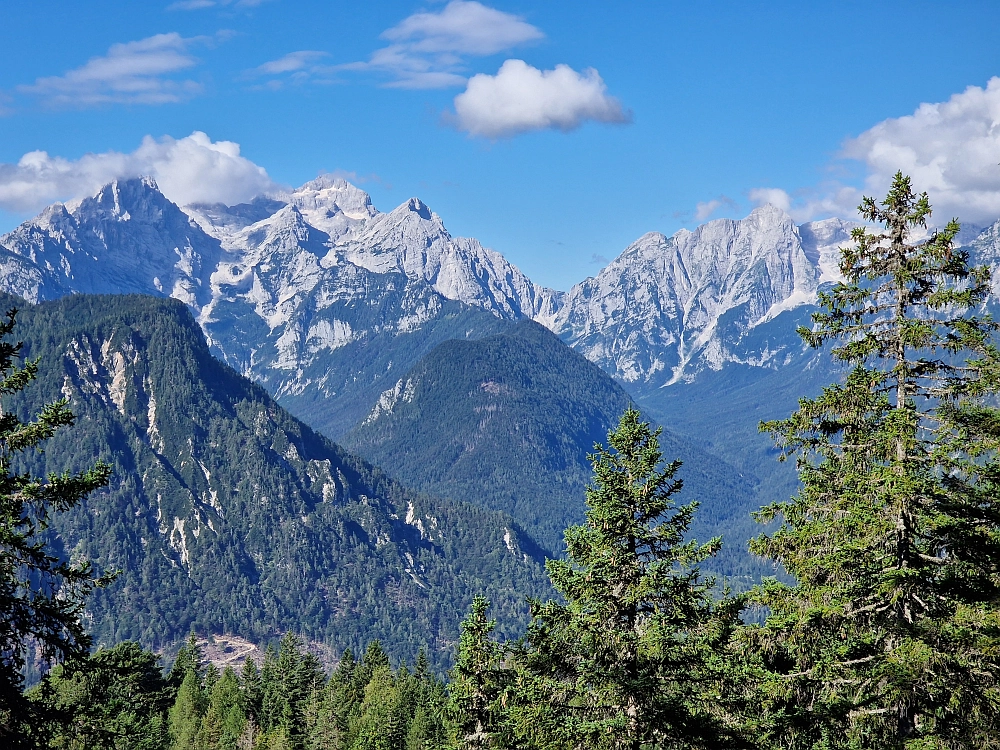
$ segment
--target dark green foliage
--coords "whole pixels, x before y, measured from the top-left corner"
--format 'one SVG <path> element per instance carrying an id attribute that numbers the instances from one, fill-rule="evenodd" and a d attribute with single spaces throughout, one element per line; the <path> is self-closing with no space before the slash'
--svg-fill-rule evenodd
<path id="1" fill-rule="evenodd" d="M 468 616 L 463 622 L 455 665 L 452 670 L 449 686 L 449 710 L 455 724 L 461 747 L 473 750 L 495 746 L 492 741 L 501 730 L 501 715 L 504 708 L 498 704 L 505 679 L 502 663 L 505 653 L 504 647 L 490 638 L 496 624 L 486 616 L 490 603 L 485 597 L 476 596 Z"/>
<path id="2" fill-rule="evenodd" d="M 96 642 L 110 644 L 129 638 L 159 650 L 191 633 L 232 633 L 260 643 L 289 630 L 339 650 L 379 638 L 394 658 L 413 658 L 422 645 L 437 669 L 445 668 L 458 633 L 457 612 L 468 606 L 475 591 L 484 590 L 497 602 L 501 628 L 510 633 L 528 615 L 523 595 L 545 591 L 542 567 L 503 540 L 527 538 L 508 518 L 489 511 L 414 495 L 290 417 L 262 390 L 213 358 L 188 310 L 180 302 L 136 296 L 77 296 L 23 309 L 17 329 L 30 356 L 39 358 L 38 387 L 11 400 L 17 414 L 28 414 L 65 393 L 80 416 L 72 436 L 56 434 L 43 455 L 26 456 L 20 465 L 35 472 L 76 471 L 101 458 L 114 467 L 116 483 L 55 519 L 52 545 L 68 556 L 93 559 L 101 570 L 122 570 L 114 586 L 97 592 L 88 605 Z"/>
<path id="3" fill-rule="evenodd" d="M 776 575 L 774 563 L 747 552 L 747 543 L 762 531 L 750 514 L 764 505 L 788 498 L 799 488 L 794 466 L 777 461 L 780 451 L 756 429 L 760 422 L 777 419 L 793 410 L 802 394 L 819 394 L 823 385 L 837 378 L 843 368 L 822 352 L 805 348 L 793 331 L 798 324 L 809 320 L 808 307 L 785 312 L 760 328 L 784 329 L 795 342 L 773 341 L 773 347 L 788 347 L 790 362 L 776 369 L 728 364 L 718 372 L 702 371 L 694 382 L 635 392 L 636 403 L 646 415 L 702 446 L 704 450 L 737 468 L 741 484 L 718 484 L 714 493 L 692 492 L 702 504 L 692 523 L 692 534 L 698 538 L 721 535 L 726 543 L 715 558 L 705 562 L 704 569 L 722 578 L 736 590 L 746 590 L 766 576 Z M 664 443 L 666 454 L 684 458 L 685 494 L 694 489 L 691 473 L 702 471 L 701 464 L 668 443 Z"/>
<path id="4" fill-rule="evenodd" d="M 192 750 L 196 748 L 202 720 L 207 706 L 207 697 L 203 682 L 192 668 L 186 672 L 185 677 L 177 691 L 176 699 L 169 712 L 169 733 L 171 740 L 171 746 L 177 750 Z"/>
<path id="5" fill-rule="evenodd" d="M 505 701 L 515 733 L 533 747 L 639 748 L 650 747 L 718 747 L 726 734 L 719 712 L 719 685 L 724 675 L 714 664 L 715 655 L 738 622 L 739 601 L 713 602 L 711 580 L 702 580 L 697 566 L 720 548 L 718 538 L 703 545 L 685 539 L 696 504 L 677 506 L 673 497 L 681 488 L 678 462 L 663 465 L 657 434 L 631 408 L 592 457 L 594 477 L 587 489 L 587 523 L 566 530 L 567 559 L 546 563 L 552 581 L 566 602 L 535 603 L 528 633 L 514 654 L 516 680 Z"/>
<path id="6" fill-rule="evenodd" d="M 107 483 L 111 467 L 101 462 L 86 470 L 50 472 L 45 479 L 17 467 L 22 454 L 38 451 L 61 428 L 73 425 L 75 419 L 66 402 L 55 395 L 35 400 L 34 418 L 20 418 L 10 405 L 37 377 L 39 363 L 28 359 L 20 369 L 15 363 L 23 348 L 9 340 L 15 326 L 16 310 L 11 309 L 0 324 L 0 413 L 0 744 L 6 747 L 30 746 L 43 740 L 38 731 L 45 725 L 51 702 L 26 701 L 23 693 L 24 673 L 37 659 L 45 668 L 66 661 L 75 661 L 87 655 L 91 642 L 81 622 L 86 597 L 98 586 L 106 585 L 110 578 L 97 576 L 84 555 L 68 561 L 46 546 L 45 532 L 55 518 L 51 514 L 68 512 L 89 493 Z"/>
<path id="7" fill-rule="evenodd" d="M 53 725 L 48 747 L 70 750 L 158 750 L 166 745 L 168 738 L 167 712 L 174 700 L 175 691 L 164 678 L 156 655 L 144 650 L 135 642 L 126 642 L 106 650 L 100 650 L 72 668 L 56 667 L 30 695 L 37 701 L 46 700 L 56 707 L 62 720 Z"/>
<path id="8" fill-rule="evenodd" d="M 782 748 L 883 748 L 994 747 L 1000 735 L 1000 610 L 1000 507 L 998 503 L 1000 412 L 983 404 L 1000 386 L 1000 355 L 988 340 L 996 324 L 974 312 L 989 292 L 987 269 L 970 267 L 968 254 L 952 245 L 959 226 L 953 221 L 923 242 L 909 243 L 912 229 L 924 226 L 931 209 L 926 195 L 914 195 L 908 178 L 898 175 L 882 204 L 866 198 L 860 209 L 865 220 L 886 227 L 880 235 L 860 228 L 854 232 L 855 247 L 843 250 L 841 270 L 847 280 L 822 296 L 814 328 L 799 331 L 812 347 L 835 341 L 834 356 L 853 368 L 843 383 L 827 387 L 817 399 L 803 399 L 790 419 L 763 424 L 786 454 L 796 456 L 802 488 L 794 498 L 762 509 L 763 520 L 782 519 L 780 529 L 755 541 L 752 550 L 780 562 L 798 581 L 797 587 L 765 582 L 753 597 L 772 612 L 763 627 L 746 628 L 744 642 L 761 656 L 759 734 Z"/>
<path id="9" fill-rule="evenodd" d="M 239 679 L 232 667 L 227 666 L 211 688 L 207 706 L 198 735 L 198 746 L 208 748 L 219 748 L 219 750 L 235 750 L 246 729 L 246 705 Z"/>
<path id="10" fill-rule="evenodd" d="M 191 633 L 187 640 L 179 649 L 176 655 L 167 679 L 170 685 L 176 689 L 180 686 L 189 671 L 195 671 L 199 679 L 204 679 L 206 663 L 202 649 L 195 634 Z"/>
<path id="11" fill-rule="evenodd" d="M 383 466 L 402 482 L 432 494 L 507 512 L 552 554 L 561 550 L 563 529 L 584 519 L 584 488 L 591 472 L 586 456 L 595 443 L 602 440 L 632 402 L 627 393 L 608 375 L 537 323 L 524 320 L 507 332 L 472 341 L 454 339 L 438 346 L 400 379 L 392 392 L 385 394 L 373 414 L 344 438 L 344 444 L 377 465 Z M 686 462 L 691 498 L 706 502 L 714 519 L 749 492 L 745 482 L 733 468 L 674 433 L 663 433 L 663 445 Z"/>
<path id="12" fill-rule="evenodd" d="M 318 667 L 315 655 L 305 649 L 297 637 L 286 635 L 277 651 L 269 649 L 260 668 L 249 660 L 239 675 L 229 666 L 214 681 L 199 679 L 197 670 L 189 669 L 169 712 L 170 737 L 149 748 L 212 750 L 382 750 L 437 750 L 451 747 L 443 713 L 447 699 L 442 682 L 429 671 L 427 658 L 419 658 L 413 673 L 403 665 L 394 670 L 378 642 L 370 643 L 364 659 L 359 665 L 348 650 L 329 679 Z"/>

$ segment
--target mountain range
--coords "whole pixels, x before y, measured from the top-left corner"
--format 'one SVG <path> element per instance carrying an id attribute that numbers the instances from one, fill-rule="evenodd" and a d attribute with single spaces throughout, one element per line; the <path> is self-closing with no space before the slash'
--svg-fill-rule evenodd
<path id="1" fill-rule="evenodd" d="M 99 644 L 131 639 L 161 649 L 189 634 L 233 634 L 259 644 L 291 630 L 338 653 L 347 647 L 358 653 L 375 637 L 396 658 L 412 658 L 422 646 L 439 667 L 447 663 L 458 636 L 458 614 L 481 592 L 491 597 L 502 630 L 513 634 L 527 615 L 524 596 L 548 593 L 541 550 L 508 515 L 412 492 L 287 414 L 262 388 L 214 358 L 188 308 L 176 300 L 136 295 L 76 295 L 20 309 L 15 331 L 26 357 L 39 359 L 38 380 L 4 404 L 26 419 L 46 404 L 64 396 L 79 420 L 45 443 L 44 451 L 22 456 L 16 468 L 40 475 L 80 470 L 101 459 L 113 466 L 112 482 L 67 512 L 53 515 L 51 548 L 68 558 L 92 560 L 100 571 L 120 571 L 116 582 L 92 595 L 87 611 L 88 627 Z"/>
<path id="2" fill-rule="evenodd" d="M 405 338 L 439 318 L 457 314 L 452 301 L 502 320 L 530 319 L 540 322 L 619 380 L 641 390 L 694 380 L 700 372 L 733 363 L 756 367 L 781 367 L 794 352 L 778 337 L 760 335 L 782 312 L 813 304 L 819 286 L 838 279 L 837 254 L 855 223 L 837 218 L 796 225 L 781 209 L 764 204 L 742 220 L 719 219 L 668 237 L 654 231 L 638 239 L 596 275 L 561 293 L 535 284 L 498 253 L 472 239 L 451 237 L 441 218 L 415 197 L 388 213 L 377 212 L 366 193 L 342 180 L 322 177 L 289 192 L 235 206 L 213 205 L 176 206 L 164 197 L 149 177 L 113 182 L 88 198 L 53 206 L 0 238 L 0 277 L 4 290 L 34 302 L 71 293 L 143 293 L 177 298 L 190 306 L 218 355 L 280 396 L 316 390 L 328 397 L 351 400 L 344 384 L 309 376 L 311 365 L 350 345 L 384 334 Z M 993 263 L 997 257 L 996 223 L 969 239 Z M 410 367 L 419 357 L 403 357 Z"/>
<path id="3" fill-rule="evenodd" d="M 481 505 L 513 512 L 524 506 L 500 477 L 503 471 L 529 471 L 513 441 L 485 440 L 508 447 L 486 454 L 481 449 L 489 430 L 468 417 L 500 396 L 481 387 L 506 367 L 504 348 L 524 346 L 523 320 L 538 322 L 616 381 L 623 393 L 668 429 L 689 462 L 708 455 L 703 496 L 725 496 L 699 519 L 701 535 L 795 489 L 792 467 L 777 464 L 767 438 L 756 434 L 757 421 L 787 415 L 799 397 L 838 377 L 825 355 L 803 348 L 794 328 L 807 322 L 819 289 L 837 279 L 837 248 L 848 242 L 853 222 L 837 218 L 798 224 L 776 207 L 764 204 L 742 220 L 719 219 L 672 235 L 646 233 L 597 274 L 563 293 L 537 285 L 501 256 L 473 239 L 451 237 L 441 218 L 416 197 L 385 214 L 375 209 L 367 193 L 342 180 L 321 177 L 296 189 L 237 205 L 173 205 L 148 177 L 112 182 L 90 197 L 53 206 L 0 238 L 0 288 L 34 303 L 76 293 L 135 293 L 174 298 L 189 306 L 214 355 L 266 389 L 282 406 L 330 439 L 342 439 L 412 485 L 449 497 L 470 500 L 468 465 L 477 464 Z M 985 228 L 966 229 L 963 238 L 981 261 L 1000 267 L 1000 222 Z M 555 499 L 530 530 L 551 547 L 559 526 L 575 512 Z M 594 433 L 578 430 L 572 440 L 575 466 L 580 467 Z M 741 548 L 754 526 L 747 519 L 730 527 L 731 545 Z M 455 368 L 483 356 L 494 370 Z M 478 433 L 480 452 L 454 453 L 455 444 L 471 444 Z M 422 461 L 399 459 L 401 450 L 433 458 Z M 430 377 L 434 371 L 456 374 L 456 382 Z M 507 400 L 524 417 L 527 401 Z M 605 401 L 611 411 L 625 401 L 618 395 Z M 391 402 L 399 411 L 390 416 L 378 406 Z M 431 381 L 444 391 L 429 392 Z"/>

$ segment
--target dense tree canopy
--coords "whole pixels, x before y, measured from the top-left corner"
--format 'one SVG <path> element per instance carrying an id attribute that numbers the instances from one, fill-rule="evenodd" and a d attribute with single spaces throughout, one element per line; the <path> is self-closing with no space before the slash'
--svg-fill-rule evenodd
<path id="1" fill-rule="evenodd" d="M 75 420 L 65 400 L 46 404 L 32 421 L 22 421 L 16 413 L 0 405 L 0 745 L 11 748 L 43 742 L 36 733 L 52 704 L 26 701 L 23 692 L 25 670 L 41 665 L 43 670 L 61 662 L 77 660 L 89 653 L 90 640 L 81 621 L 86 595 L 110 579 L 95 575 L 88 561 L 62 559 L 47 548 L 45 536 L 51 513 L 69 510 L 84 496 L 107 483 L 111 468 L 101 463 L 83 472 L 51 474 L 45 479 L 14 469 L 18 455 L 38 448 L 60 428 L 71 426 Z M 0 326 L 0 397 L 5 398 L 23 391 L 36 377 L 38 363 L 30 360 L 16 367 L 21 345 L 9 342 L 15 324 L 16 310 L 11 309 Z"/>
<path id="2" fill-rule="evenodd" d="M 976 309 L 989 292 L 987 268 L 970 266 L 968 253 L 953 246 L 959 227 L 955 221 L 915 242 L 931 211 L 927 195 L 915 195 L 909 179 L 899 174 L 881 204 L 867 197 L 859 208 L 865 221 L 884 228 L 879 234 L 863 227 L 853 231 L 854 247 L 843 250 L 841 268 L 845 281 L 822 295 L 814 329 L 799 332 L 812 347 L 834 342 L 833 355 L 852 368 L 843 383 L 827 387 L 818 398 L 804 400 L 789 419 L 763 424 L 789 456 L 797 457 L 802 486 L 795 498 L 763 509 L 762 520 L 782 519 L 780 529 L 753 542 L 752 550 L 780 562 L 797 580 L 795 587 L 771 581 L 757 590 L 756 599 L 772 611 L 765 625 L 743 633 L 763 656 L 763 711 L 760 731 L 780 747 L 984 747 L 996 745 L 1000 703 L 997 681 L 1000 653 L 1000 483 L 1000 412 L 986 400 L 1000 386 L 1000 356 L 989 339 L 997 324 Z"/>
<path id="3" fill-rule="evenodd" d="M 717 747 L 727 733 L 717 710 L 720 679 L 713 656 L 736 623 L 737 603 L 731 600 L 713 601 L 713 581 L 702 579 L 697 566 L 720 547 L 719 538 L 704 544 L 685 538 L 696 504 L 677 505 L 674 498 L 683 485 L 676 475 L 680 462 L 664 464 L 657 434 L 630 408 L 608 435 L 608 447 L 598 446 L 591 458 L 594 474 L 586 493 L 586 523 L 566 530 L 566 560 L 550 560 L 547 565 L 552 582 L 565 601 L 536 602 L 526 638 L 514 652 L 515 680 L 508 699 L 514 734 L 531 747 L 617 748 L 632 750 L 648 747 Z"/>

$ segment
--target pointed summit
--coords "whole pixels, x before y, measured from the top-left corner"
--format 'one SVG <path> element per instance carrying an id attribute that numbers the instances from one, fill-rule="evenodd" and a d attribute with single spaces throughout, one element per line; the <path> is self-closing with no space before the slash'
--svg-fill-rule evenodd
<path id="1" fill-rule="evenodd" d="M 420 198 L 412 197 L 405 205 L 407 210 L 417 214 L 417 215 L 426 220 L 432 220 L 433 215 L 428 206 L 419 199 Z"/>
<path id="2" fill-rule="evenodd" d="M 791 217 L 774 205 L 763 205 L 742 220 L 716 219 L 689 231 L 682 230 L 669 239 L 658 233 L 644 235 L 594 278 L 582 282 L 567 293 L 564 304 L 550 326 L 577 349 L 623 381 L 656 387 L 692 377 L 701 368 L 719 369 L 724 362 L 742 358 L 737 345 L 750 330 L 785 310 L 813 299 L 819 274 L 803 250 L 801 237 Z M 775 351 L 760 356 L 766 360 L 779 354 Z"/>
<path id="3" fill-rule="evenodd" d="M 30 262 L 34 267 L 38 283 L 29 300 L 45 299 L 71 292 L 108 293 L 139 293 L 173 296 L 197 308 L 208 299 L 205 268 L 216 263 L 220 249 L 218 242 L 204 233 L 182 210 L 163 195 L 150 176 L 111 181 L 90 197 L 61 208 L 54 206 L 0 238 L 0 246 Z"/>

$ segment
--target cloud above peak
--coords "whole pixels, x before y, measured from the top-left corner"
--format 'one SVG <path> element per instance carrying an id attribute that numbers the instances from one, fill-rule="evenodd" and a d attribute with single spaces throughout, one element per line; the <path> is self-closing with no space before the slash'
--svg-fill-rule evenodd
<path id="1" fill-rule="evenodd" d="M 898 169 L 912 177 L 914 186 L 929 193 L 937 215 L 944 220 L 956 215 L 974 222 L 996 219 L 1000 212 L 1000 77 L 992 77 L 985 87 L 970 86 L 945 102 L 921 104 L 911 115 L 885 120 L 845 144 L 842 156 L 865 163 L 869 173 L 864 187 L 876 195 L 883 193 Z"/>
<path id="2" fill-rule="evenodd" d="M 45 150 L 25 153 L 16 164 L 0 164 L 0 208 L 21 213 L 39 210 L 49 203 L 92 194 L 112 180 L 147 175 L 153 177 L 166 197 L 180 205 L 221 202 L 231 204 L 247 201 L 257 195 L 280 189 L 263 169 L 241 155 L 239 144 L 229 141 L 212 141 L 204 132 L 196 131 L 180 140 L 167 136 L 157 139 L 147 135 L 136 150 L 130 153 L 111 151 L 87 154 L 75 160 L 49 155 Z"/>
<path id="3" fill-rule="evenodd" d="M 566 132 L 575 129 L 588 120 L 622 125 L 631 121 L 631 114 L 623 109 L 619 100 L 607 93 L 605 83 L 596 70 L 591 68 L 578 72 L 566 65 L 558 65 L 552 70 L 539 70 L 521 60 L 511 59 L 503 63 L 496 75 L 478 74 L 469 79 L 466 90 L 454 99 L 454 125 L 471 135 L 494 139 L 507 137 L 535 130 L 554 129 Z"/>
<path id="4" fill-rule="evenodd" d="M 1000 215 L 1000 77 L 992 77 L 985 87 L 971 86 L 940 103 L 923 103 L 911 114 L 885 120 L 844 143 L 838 159 L 863 165 L 864 177 L 860 186 L 831 181 L 790 193 L 777 188 L 758 188 L 749 192 L 755 203 L 770 202 L 782 207 L 798 220 L 834 215 L 854 219 L 863 194 L 879 198 L 885 195 L 895 173 L 901 171 L 911 177 L 915 190 L 929 193 L 934 212 L 934 222 L 939 224 L 957 216 L 962 222 L 981 223 L 995 221 Z"/>

